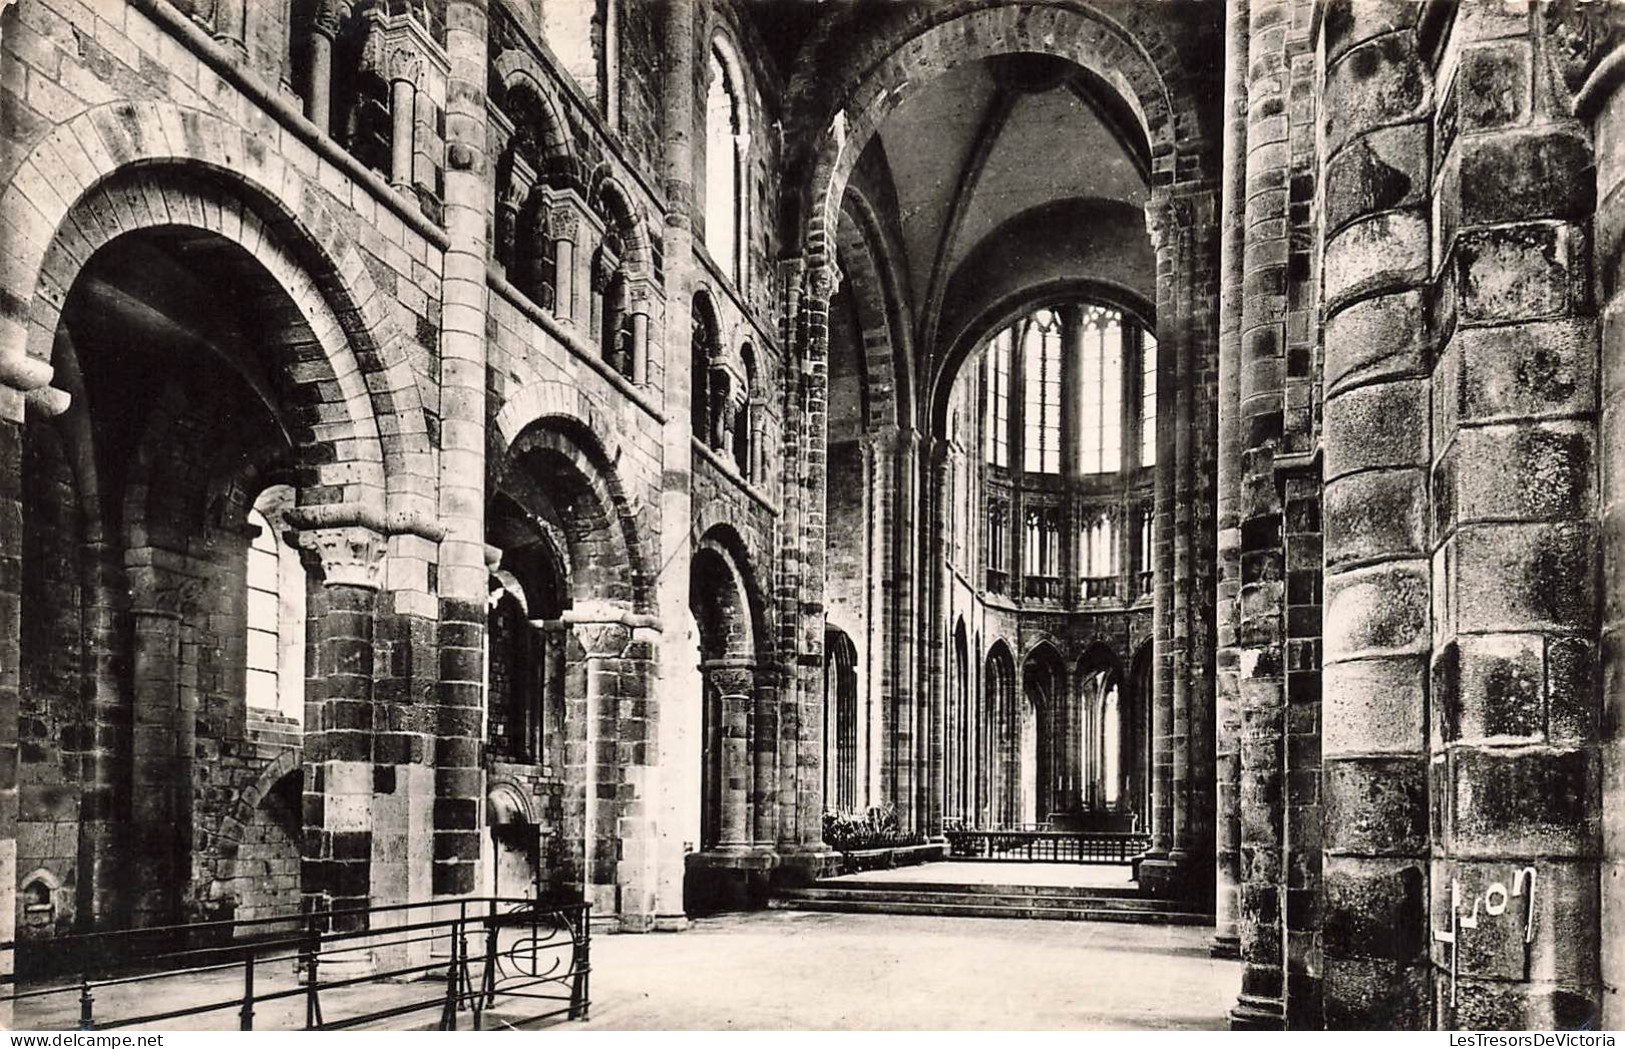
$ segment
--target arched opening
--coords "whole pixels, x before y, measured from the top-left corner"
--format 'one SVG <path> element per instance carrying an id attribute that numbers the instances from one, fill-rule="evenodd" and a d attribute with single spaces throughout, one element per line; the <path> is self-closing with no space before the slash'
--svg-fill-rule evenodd
<path id="1" fill-rule="evenodd" d="M 983 801 L 979 816 L 981 826 L 1009 828 L 1018 825 L 1016 783 L 1019 770 L 1014 758 L 1020 746 L 1014 741 L 1015 703 L 1015 667 L 1009 648 L 1001 641 L 995 641 L 987 656 L 984 677 L 984 694 L 979 719 L 981 727 L 980 778 Z"/>
<path id="2" fill-rule="evenodd" d="M 836 627 L 828 627 L 825 639 L 824 696 L 825 712 L 824 759 L 824 805 L 826 811 L 848 814 L 858 810 L 858 681 L 857 650 L 848 634 Z"/>
<path id="3" fill-rule="evenodd" d="M 748 577 L 728 538 L 713 537 L 699 545 L 691 566 L 689 607 L 698 628 L 700 669 L 703 681 L 701 808 L 699 843 L 702 851 L 748 849 L 757 839 L 754 759 L 749 747 L 758 718 L 757 631 Z"/>
<path id="4" fill-rule="evenodd" d="M 301 867 L 305 682 L 322 576 L 307 573 L 297 543 L 299 505 L 311 498 L 336 503 L 319 464 L 336 462 L 333 445 L 314 455 L 315 386 L 334 382 L 325 344 L 308 318 L 327 307 L 307 275 L 295 291 L 256 254 L 224 236 L 191 226 L 165 225 L 113 236 L 63 279 L 67 291 L 56 320 L 52 366 L 72 399 L 66 413 L 24 427 L 19 870 L 47 869 L 62 887 L 50 927 L 26 926 L 35 934 L 296 912 L 301 894 L 318 887 Z M 326 431 L 364 444 L 345 403 L 337 402 Z M 335 465 L 371 483 L 367 466 Z M 257 782 L 272 767 L 284 770 L 276 785 Z M 229 315 L 208 306 L 232 302 Z"/>
<path id="5" fill-rule="evenodd" d="M 693 301 L 691 347 L 691 422 L 693 436 L 708 447 L 713 447 L 715 442 L 714 407 L 712 400 L 712 372 L 716 367 L 721 348 L 721 338 L 714 305 L 709 295 L 702 292 L 696 294 Z"/>
<path id="6" fill-rule="evenodd" d="M 1040 643 L 1024 660 L 1022 675 L 1022 701 L 1016 712 L 1015 740 L 1019 777 L 1017 824 L 1028 829 L 1052 825 L 1065 790 L 1067 763 L 1063 748 L 1068 735 L 1068 703 L 1066 699 L 1066 673 L 1058 652 L 1049 643 Z"/>
<path id="7" fill-rule="evenodd" d="M 493 449 L 487 514 L 487 678 L 489 690 L 484 762 L 488 778 L 512 784 L 525 800 L 525 826 L 506 829 L 493 820 L 491 877 L 517 879 L 520 859 L 537 864 L 531 881 L 545 890 L 582 891 L 598 910 L 619 914 L 623 824 L 620 817 L 628 805 L 640 804 L 638 762 L 625 760 L 623 742 L 644 740 L 647 728 L 632 701 L 648 694 L 649 661 L 630 653 L 625 617 L 648 608 L 647 583 L 632 522 L 615 475 L 596 439 L 572 418 L 545 417 L 528 425 L 505 450 Z"/>
<path id="8" fill-rule="evenodd" d="M 745 282 L 743 246 L 748 244 L 747 197 L 743 190 L 748 149 L 748 131 L 744 104 L 742 67 L 729 40 L 719 35 L 713 39 L 709 57 L 709 82 L 705 112 L 706 150 L 704 193 L 704 241 L 707 252 L 725 275 L 743 290 Z"/>
<path id="9" fill-rule="evenodd" d="M 1124 762 L 1121 676 L 1108 655 L 1092 653 L 1085 657 L 1080 673 L 1078 704 L 1081 720 L 1076 759 L 1080 777 L 1080 827 L 1093 830 L 1129 829 L 1120 825 Z"/>

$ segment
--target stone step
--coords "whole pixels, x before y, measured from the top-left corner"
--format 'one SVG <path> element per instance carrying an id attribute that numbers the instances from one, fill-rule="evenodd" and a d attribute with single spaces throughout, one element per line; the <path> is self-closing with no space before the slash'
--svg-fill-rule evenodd
<path id="1" fill-rule="evenodd" d="M 1030 906 L 1011 903 L 958 904 L 943 902 L 905 902 L 893 900 L 857 898 L 823 899 L 802 899 L 781 895 L 769 899 L 770 909 L 818 912 L 941 916 L 1109 922 L 1139 924 L 1199 926 L 1212 924 L 1211 916 L 1191 912 L 1112 909 L 1079 905 L 1063 907 Z"/>
<path id="2" fill-rule="evenodd" d="M 1109 896 L 1035 893 L 994 893 L 959 887 L 942 890 L 921 890 L 912 886 L 891 888 L 814 885 L 809 887 L 783 890 L 778 895 L 786 900 L 821 900 L 888 901 L 904 903 L 1055 909 L 1078 908 L 1159 913 L 1179 912 L 1184 906 L 1176 901 Z"/>
<path id="3" fill-rule="evenodd" d="M 969 884 L 961 882 L 898 881 L 846 876 L 838 879 L 826 879 L 813 884 L 817 888 L 846 888 L 870 891 L 884 891 L 970 893 L 999 896 L 1048 896 L 1087 899 L 1110 898 L 1141 899 L 1138 887 L 1127 884 L 1120 886 L 1061 886 L 1018 884 Z"/>

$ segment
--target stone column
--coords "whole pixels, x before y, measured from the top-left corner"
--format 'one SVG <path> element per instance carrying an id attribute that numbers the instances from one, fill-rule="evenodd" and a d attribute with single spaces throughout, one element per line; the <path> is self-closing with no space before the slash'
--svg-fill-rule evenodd
<path id="1" fill-rule="evenodd" d="M 246 59 L 248 52 L 246 39 L 247 23 L 247 0 L 215 0 L 213 19 L 213 38 Z"/>
<path id="2" fill-rule="evenodd" d="M 754 662 L 724 659 L 708 661 L 700 666 L 702 672 L 719 697 L 721 713 L 721 774 L 719 778 L 720 848 L 725 851 L 747 851 L 751 846 L 753 835 L 750 800 L 753 783 L 753 772 L 750 751 L 750 718 L 754 704 L 755 676 Z"/>
<path id="3" fill-rule="evenodd" d="M 1174 704 L 1171 649 L 1173 638 L 1174 545 L 1173 541 L 1176 489 L 1176 425 L 1159 426 L 1154 477 L 1154 589 L 1153 593 L 1152 722 L 1153 743 L 1151 847 L 1140 868 L 1143 885 L 1165 895 L 1173 872 L 1168 857 L 1173 846 L 1174 796 L 1173 742 L 1174 732 Z M 1159 354 L 1158 371 L 1157 418 L 1174 421 L 1178 412 L 1178 359 L 1171 344 Z M 1165 192 L 1146 208 L 1150 216 L 1166 204 Z M 1159 282 L 1165 279 L 1159 251 Z M 1159 232 L 1153 225 L 1154 240 Z"/>
<path id="4" fill-rule="evenodd" d="M 385 549 L 383 537 L 369 527 L 318 522 L 315 515 L 296 508 L 288 516 L 309 571 L 307 716 L 304 734 L 304 804 L 306 847 L 303 851 L 302 891 L 312 907 L 337 911 L 365 908 L 371 902 L 374 820 L 373 707 L 375 615 Z M 364 917 L 333 919 L 335 929 L 365 928 Z"/>
<path id="5" fill-rule="evenodd" d="M 1233 1028 L 1280 1028 L 1284 1023 L 1282 798 L 1284 791 L 1284 560 L 1280 498 L 1274 476 L 1284 412 L 1285 334 L 1290 162 L 1287 107 L 1288 67 L 1285 53 L 1294 0 L 1251 0 L 1248 11 L 1247 111 L 1242 302 L 1237 372 L 1241 465 L 1236 511 L 1239 534 L 1239 613 L 1236 627 L 1237 693 L 1241 708 L 1238 793 L 1241 877 L 1237 921 L 1241 957 L 1246 964 L 1238 1004 L 1231 1014 Z"/>
<path id="6" fill-rule="evenodd" d="M 1412 1028 L 1429 1026 L 1433 998 L 1428 961 L 1428 673 L 1431 597 L 1427 511 L 1430 446 L 1427 326 L 1422 286 L 1430 273 L 1430 234 L 1428 218 L 1430 79 L 1419 58 L 1413 25 L 1417 4 L 1353 4 L 1322 33 L 1325 75 L 1321 93 L 1323 214 L 1324 419 L 1323 898 L 1325 1023 L 1331 1028 Z"/>
<path id="7" fill-rule="evenodd" d="M 1625 565 L 1625 491 L 1618 479 L 1625 476 L 1625 271 L 1618 265 L 1625 234 L 1625 85 L 1616 79 L 1577 98 L 1577 115 L 1592 121 L 1596 173 L 1594 239 L 1599 266 L 1594 279 L 1601 318 L 1601 422 L 1598 455 L 1603 486 L 1599 494 L 1603 584 L 1600 647 L 1602 822 L 1600 928 L 1601 1030 L 1625 1029 L 1625 716 Z M 1572 83 L 1587 83 L 1593 68 L 1618 67 L 1625 58 L 1625 36 L 1616 25 L 1578 67 L 1566 71 Z M 1585 21 L 1578 24 L 1558 22 L 1549 27 L 1569 39 L 1584 39 Z"/>
<path id="8" fill-rule="evenodd" d="M 1227 0 L 1224 80 L 1220 268 L 1218 406 L 1217 596 L 1216 723 L 1215 756 L 1217 813 L 1214 954 L 1223 957 L 1239 957 L 1240 806 L 1239 802 L 1241 721 L 1238 636 L 1241 567 L 1239 501 L 1243 467 L 1242 424 L 1240 404 L 1240 337 L 1243 301 L 1246 187 L 1248 0 Z"/>
<path id="9" fill-rule="evenodd" d="M 179 888 L 186 875 L 177 865 L 181 826 L 190 821 L 190 777 L 181 777 L 178 661 L 180 652 L 181 617 L 177 609 L 160 607 L 151 600 L 152 585 L 139 586 L 141 594 L 132 610 L 134 647 L 131 674 L 134 687 L 132 718 L 132 838 L 143 844 L 131 853 L 127 889 L 133 897 L 126 908 L 136 926 L 165 924 L 178 920 Z"/>
<path id="10" fill-rule="evenodd" d="M 488 576 L 485 557 L 487 234 L 486 217 L 490 172 L 486 151 L 487 0 L 452 0 L 447 4 L 445 48 L 449 64 L 446 119 L 445 221 L 449 244 L 443 262 L 440 374 L 441 438 L 438 517 L 445 534 L 439 545 L 438 583 L 440 672 L 437 695 L 433 892 L 437 896 L 457 896 L 476 891 L 478 863 L 485 838 L 481 810 L 485 793 L 480 757 L 485 684 L 484 659 Z M 396 158 L 401 158 L 401 114 L 413 111 L 407 104 L 396 108 Z M 410 122 L 404 158 L 411 160 Z"/>
<path id="11" fill-rule="evenodd" d="M 660 836 L 655 922 L 662 929 L 686 926 L 684 907 L 685 852 L 696 845 L 688 828 L 700 826 L 698 790 L 703 742 L 703 685 L 695 660 L 699 639 L 677 625 L 694 622 L 688 605 L 693 548 L 692 433 L 694 377 L 683 356 L 691 346 L 694 259 L 693 242 L 693 159 L 695 80 L 695 5 L 676 2 L 660 8 L 665 34 L 665 89 L 662 94 L 665 135 L 663 182 L 667 203 L 664 232 L 664 403 L 667 417 L 661 429 L 662 483 L 659 494 L 659 563 L 663 566 L 656 583 L 656 601 L 666 632 L 659 653 L 660 726 L 657 738 L 660 769 Z M 574 262 L 569 261 L 570 287 L 565 291 L 566 260 L 573 260 L 579 225 L 572 210 L 569 223 L 560 225 L 559 260 L 561 309 L 576 317 Z"/>
<path id="12" fill-rule="evenodd" d="M 950 527 L 950 488 L 952 463 L 946 441 L 934 438 L 929 444 L 931 506 L 929 519 L 924 524 L 930 558 L 927 578 L 929 615 L 925 670 L 927 678 L 923 692 L 926 699 L 927 732 L 925 752 L 926 783 L 923 830 L 930 836 L 942 835 L 946 780 L 946 727 L 945 708 L 948 701 L 948 675 L 945 670 L 950 643 L 948 621 L 950 580 L 948 538 Z"/>
<path id="13" fill-rule="evenodd" d="M 57 414 L 66 407 L 67 396 L 49 386 L 53 369 L 42 361 L 22 356 L 11 357 L 0 350 L 0 944 L 13 941 L 16 931 L 17 849 L 16 837 L 19 813 L 18 752 L 18 718 L 20 706 L 22 509 L 22 446 L 25 404 L 45 415 Z M 0 949 L 0 978 L 10 978 L 16 969 L 13 949 Z M 13 1029 L 11 995 L 0 996 L 0 1029 Z"/>
<path id="14" fill-rule="evenodd" d="M 776 843 L 778 831 L 778 751 L 779 684 L 783 671 L 775 665 L 757 666 L 756 674 L 750 745 L 753 774 L 752 796 L 753 832 L 754 845 L 759 850 L 771 850 Z"/>
<path id="15" fill-rule="evenodd" d="M 310 121 L 324 134 L 330 132 L 332 91 L 332 56 L 334 39 L 338 31 L 338 18 L 335 0 L 322 0 L 316 6 L 309 29 L 307 46 L 308 66 L 308 95 L 305 101 L 305 112 Z"/>
<path id="16" fill-rule="evenodd" d="M 635 306 L 631 316 L 631 381 L 637 385 L 646 385 L 648 380 L 649 332 L 649 317 L 646 305 L 640 304 Z M 741 469 L 745 470 L 745 464 L 741 464 Z"/>
<path id="17" fill-rule="evenodd" d="M 1197 277 L 1190 258 L 1190 228 L 1196 216 L 1183 198 L 1162 190 L 1147 206 L 1148 225 L 1158 262 L 1159 351 L 1158 418 L 1167 422 L 1160 427 L 1155 475 L 1155 560 L 1153 690 L 1156 700 L 1153 709 L 1153 794 L 1152 850 L 1140 869 L 1142 890 L 1155 896 L 1189 895 L 1193 855 L 1191 736 L 1192 683 L 1189 649 L 1193 624 L 1192 547 L 1194 473 L 1192 428 L 1196 423 L 1198 365 L 1189 358 L 1199 349 L 1190 341 L 1189 294 L 1186 284 Z"/>
<path id="18" fill-rule="evenodd" d="M 555 277 L 555 314 L 561 321 L 572 322 L 577 318 L 576 301 L 577 277 L 576 245 L 579 237 L 580 221 L 571 205 L 552 205 L 550 211 L 550 227 L 554 237 Z M 670 270 L 671 263 L 668 263 L 668 282 Z M 670 327 L 668 307 L 668 332 Z M 668 301 L 676 301 L 668 295 Z"/>
<path id="19" fill-rule="evenodd" d="M 390 182 L 397 190 L 410 191 L 413 187 L 413 164 L 415 152 L 415 104 L 418 85 L 422 77 L 422 58 L 411 51 L 401 47 L 390 54 L 389 65 L 391 132 L 391 153 Z M 482 5 L 488 0 L 470 0 L 477 5 Z"/>
<path id="20" fill-rule="evenodd" d="M 1455 12 L 1440 67 L 1457 66 L 1454 80 L 1439 78 L 1434 139 L 1436 242 L 1454 289 L 1454 327 L 1441 323 L 1432 385 L 1433 651 L 1430 709 L 1431 928 L 1457 927 L 1454 945 L 1430 937 L 1436 983 L 1434 1021 L 1444 1029 L 1575 1028 L 1596 1023 L 1603 990 L 1598 967 L 1600 816 L 1616 818 L 1602 792 L 1598 727 L 1619 720 L 1600 715 L 1595 682 L 1599 519 L 1619 497 L 1618 476 L 1604 470 L 1599 501 L 1595 318 L 1589 258 L 1595 195 L 1590 137 L 1554 84 L 1532 22 L 1538 9 L 1469 4 Z M 1425 138 L 1397 142 L 1372 131 L 1364 147 L 1383 159 L 1409 156 Z M 1504 912 L 1466 926 L 1480 898 L 1490 907 L 1497 883 L 1515 891 Z M 1594 161 L 1618 177 L 1618 142 L 1599 135 Z M 1617 538 L 1604 546 L 1610 567 L 1618 566 Z M 1536 872 L 1519 897 L 1517 881 L 1525 867 Z M 1618 403 L 1604 379 L 1610 423 Z M 1618 363 L 1604 353 L 1601 364 L 1611 377 Z"/>

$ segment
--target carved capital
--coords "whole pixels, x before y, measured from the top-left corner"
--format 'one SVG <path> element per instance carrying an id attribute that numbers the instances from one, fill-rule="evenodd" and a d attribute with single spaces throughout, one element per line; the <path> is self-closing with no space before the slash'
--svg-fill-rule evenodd
<path id="1" fill-rule="evenodd" d="M 389 79 L 393 82 L 409 82 L 414 88 L 421 88 L 424 68 L 423 57 L 413 49 L 397 46 L 389 54 Z"/>
<path id="2" fill-rule="evenodd" d="M 577 622 L 573 624 L 574 635 L 588 657 L 613 658 L 623 654 L 631 641 L 632 629 L 620 622 Z"/>
<path id="3" fill-rule="evenodd" d="M 1564 83 L 1571 93 L 1578 93 L 1606 57 L 1615 49 L 1625 44 L 1625 9 L 1616 3 L 1593 0 L 1555 0 L 1541 6 L 1549 43 L 1548 53 Z"/>
<path id="4" fill-rule="evenodd" d="M 311 30 L 331 40 L 337 35 L 341 20 L 341 12 L 338 0 L 317 0 L 311 15 Z"/>
<path id="5" fill-rule="evenodd" d="M 297 533 L 297 543 L 307 567 L 320 570 L 325 586 L 345 585 L 377 590 L 380 586 L 387 541 L 383 535 L 371 528 L 360 525 L 305 528 Z M 290 512 L 290 524 L 297 513 Z"/>
<path id="6" fill-rule="evenodd" d="M 728 660 L 713 660 L 702 664 L 701 669 L 709 685 L 723 696 L 753 696 L 756 685 L 756 668 L 750 661 Z"/>
<path id="7" fill-rule="evenodd" d="M 568 203 L 553 203 L 548 209 L 550 230 L 555 239 L 572 243 L 579 243 L 580 235 L 580 216 L 575 207 Z"/>

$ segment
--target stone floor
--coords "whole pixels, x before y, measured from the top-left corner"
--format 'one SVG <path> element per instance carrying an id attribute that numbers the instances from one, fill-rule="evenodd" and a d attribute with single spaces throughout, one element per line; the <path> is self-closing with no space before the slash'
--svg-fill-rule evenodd
<path id="1" fill-rule="evenodd" d="M 593 939 L 590 1021 L 564 1025 L 571 1030 L 737 1030 L 1219 1029 L 1240 988 L 1240 963 L 1209 958 L 1212 929 L 1028 920 L 811 913 L 771 911 L 703 918 L 682 934 L 598 935 Z M 240 970 L 98 988 L 97 1019 L 217 1002 L 226 1007 L 210 1014 L 148 1025 L 158 1030 L 235 1028 L 238 1018 L 231 999 L 242 992 Z M 328 1019 L 436 998 L 444 985 L 439 979 L 404 984 L 372 984 L 324 993 Z M 259 991 L 292 991 L 288 998 L 259 1004 L 256 1029 L 301 1027 L 303 1001 L 289 965 L 265 966 L 256 982 Z M 14 1022 L 21 1029 L 72 1029 L 79 1018 L 76 994 L 20 1003 Z M 405 1029 L 433 1026 L 439 1010 L 427 1010 L 369 1027 Z M 485 1017 L 486 1029 L 501 1028 L 517 1003 L 510 1000 Z"/>
<path id="2" fill-rule="evenodd" d="M 1241 965 L 1209 958 L 1212 929 L 1023 920 L 774 912 L 709 917 L 678 935 L 606 936 L 594 940 L 591 1020 L 568 1026 L 593 1030 L 828 1029 L 950 1030 L 1009 1029 L 1222 1029 L 1239 990 Z"/>
<path id="3" fill-rule="evenodd" d="M 886 870 L 878 870 L 826 879 L 831 884 L 840 884 L 847 881 L 911 883 L 938 883 L 968 885 L 1007 885 L 1092 888 L 1128 888 L 1132 886 L 1131 869 L 1128 865 L 944 861 Z"/>

